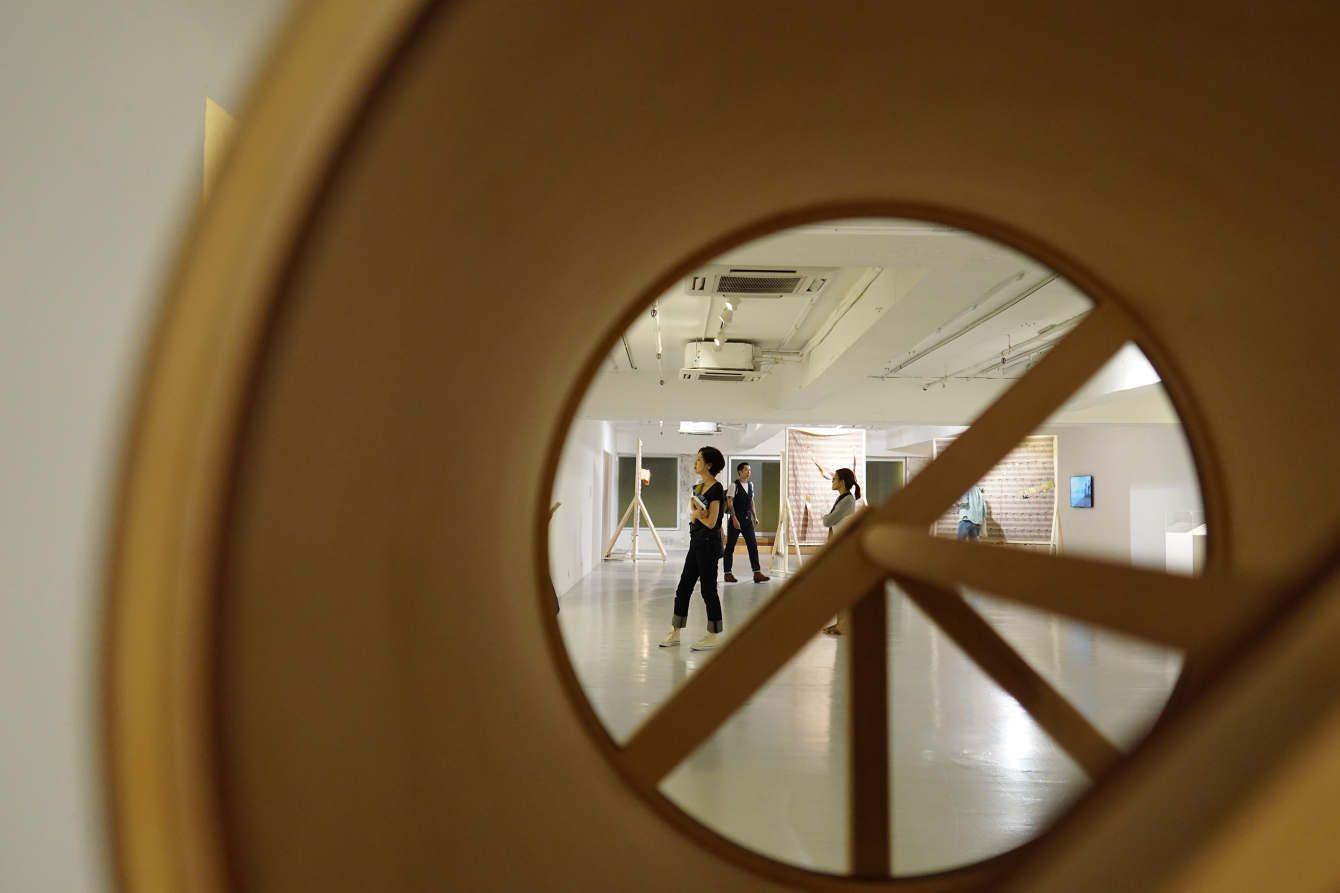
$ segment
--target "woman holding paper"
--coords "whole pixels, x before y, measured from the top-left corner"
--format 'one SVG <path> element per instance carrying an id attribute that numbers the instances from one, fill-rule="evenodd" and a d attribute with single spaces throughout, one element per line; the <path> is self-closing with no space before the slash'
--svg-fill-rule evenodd
<path id="1" fill-rule="evenodd" d="M 692 646 L 692 650 L 699 651 L 714 648 L 724 627 L 717 585 L 717 564 L 723 552 L 721 525 L 725 496 L 723 487 L 715 477 L 725 466 L 725 457 L 715 447 L 707 446 L 699 450 L 694 459 L 694 472 L 701 478 L 689 500 L 690 528 L 690 545 L 676 593 L 670 633 L 659 644 L 661 648 L 680 645 L 680 633 L 686 624 L 690 598 L 695 584 L 700 582 L 708 620 L 706 635 Z"/>

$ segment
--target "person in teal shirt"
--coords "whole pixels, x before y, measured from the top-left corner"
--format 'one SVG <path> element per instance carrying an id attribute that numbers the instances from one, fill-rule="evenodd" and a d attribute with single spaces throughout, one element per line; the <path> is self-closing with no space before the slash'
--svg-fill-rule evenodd
<path id="1" fill-rule="evenodd" d="M 973 485 L 963 496 L 958 504 L 960 512 L 956 538 L 960 540 L 979 541 L 985 519 L 986 505 L 981 490 L 977 485 Z"/>

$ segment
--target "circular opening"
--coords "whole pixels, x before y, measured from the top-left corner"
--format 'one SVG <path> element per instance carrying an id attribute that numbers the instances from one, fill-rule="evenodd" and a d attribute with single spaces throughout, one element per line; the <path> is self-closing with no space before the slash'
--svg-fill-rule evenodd
<path id="1" fill-rule="evenodd" d="M 1186 641 L 1137 617 L 1141 600 L 1168 594 L 1206 565 L 1208 535 L 1196 463 L 1170 393 L 1119 307 L 1096 303 L 1063 275 L 1019 251 L 955 227 L 917 220 L 864 218 L 813 222 L 757 238 L 695 267 L 645 306 L 603 355 L 567 430 L 548 510 L 548 559 L 562 643 L 598 738 L 622 772 L 670 814 L 766 860 L 828 874 L 926 875 L 986 861 L 1033 839 L 1156 721 L 1183 667 Z M 849 606 L 884 602 L 875 663 L 888 668 L 876 707 L 870 707 L 871 645 L 856 645 L 861 622 Z M 852 582 L 877 572 L 882 595 L 863 598 Z M 825 598 L 839 608 L 794 636 Z M 858 745 L 883 729 L 883 762 Z M 888 535 L 875 544 L 865 535 L 878 525 Z M 764 667 L 762 684 L 740 682 Z"/>

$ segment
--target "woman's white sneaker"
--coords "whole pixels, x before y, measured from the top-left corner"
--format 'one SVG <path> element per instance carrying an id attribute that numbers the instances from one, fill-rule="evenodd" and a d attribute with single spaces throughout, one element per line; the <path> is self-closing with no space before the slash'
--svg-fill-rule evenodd
<path id="1" fill-rule="evenodd" d="M 709 650 L 717 647 L 720 637 L 718 633 L 708 632 L 698 641 L 691 646 L 691 650 L 696 651 L 700 651 Z"/>
<path id="2" fill-rule="evenodd" d="M 659 647 L 671 647 L 680 645 L 680 628 L 672 628 L 671 632 L 659 643 Z"/>

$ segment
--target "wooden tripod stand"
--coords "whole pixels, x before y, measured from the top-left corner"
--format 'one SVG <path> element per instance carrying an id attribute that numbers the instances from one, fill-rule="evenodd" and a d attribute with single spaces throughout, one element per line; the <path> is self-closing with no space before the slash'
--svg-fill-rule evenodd
<path id="1" fill-rule="evenodd" d="M 613 552 L 619 536 L 628 525 L 631 517 L 632 527 L 632 542 L 627 557 L 636 562 L 640 557 L 653 558 L 658 556 L 651 554 L 639 555 L 639 532 L 643 519 L 658 549 L 660 561 L 668 561 L 668 554 L 641 497 L 641 490 L 644 484 L 643 470 L 641 465 L 642 453 L 642 443 L 639 438 L 636 451 L 634 491 L 631 499 L 607 546 L 603 558 L 607 560 L 620 556 L 614 556 Z"/>

